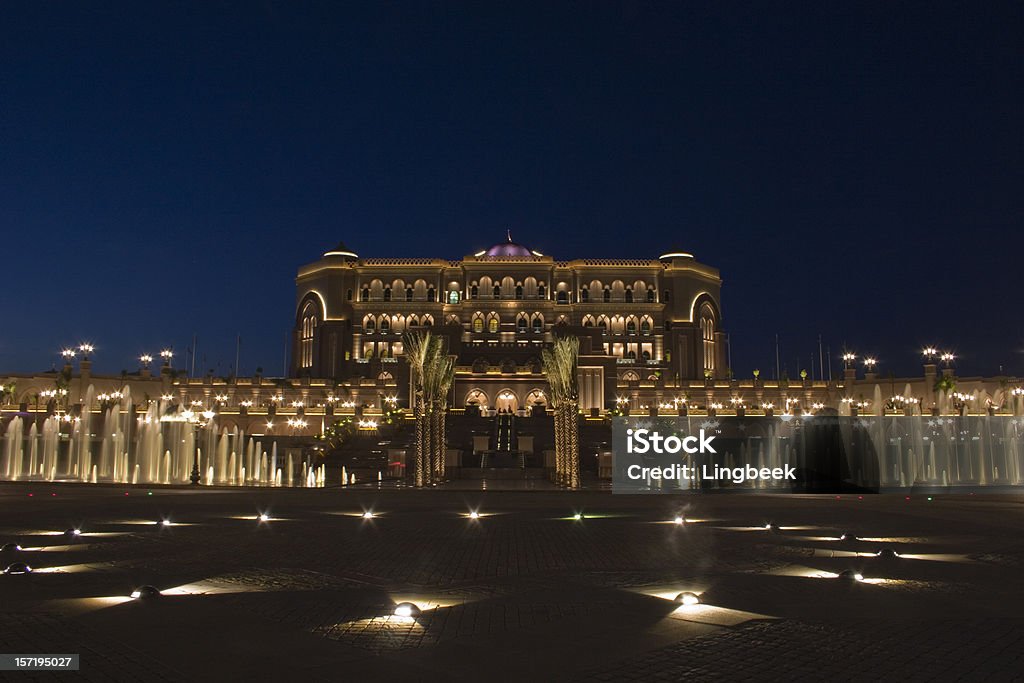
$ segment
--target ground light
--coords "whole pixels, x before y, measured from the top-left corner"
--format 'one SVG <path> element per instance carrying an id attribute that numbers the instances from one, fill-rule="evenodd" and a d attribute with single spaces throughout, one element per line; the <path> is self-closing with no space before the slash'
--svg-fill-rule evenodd
<path id="1" fill-rule="evenodd" d="M 265 513 L 260 513 L 258 516 L 258 521 L 261 522 L 266 522 L 270 521 L 271 518 L 269 514 Z"/>
<path id="2" fill-rule="evenodd" d="M 413 603 L 409 602 L 404 602 L 397 605 L 394 610 L 393 615 L 400 617 L 409 617 L 414 618 L 421 615 L 421 611 L 419 607 Z"/>
<path id="3" fill-rule="evenodd" d="M 844 532 L 839 536 L 839 540 L 846 542 L 853 542 L 858 540 L 857 536 L 851 532 Z"/>
<path id="4" fill-rule="evenodd" d="M 7 543 L 0 547 L 0 552 L 7 553 L 19 552 L 22 551 L 22 547 L 16 543 Z"/>
<path id="5" fill-rule="evenodd" d="M 74 537 L 80 536 L 82 532 L 79 528 L 69 528 L 63 532 L 65 536 Z"/>
<path id="6" fill-rule="evenodd" d="M 583 519 L 584 517 L 585 516 L 581 513 L 576 513 L 572 516 L 574 521 L 579 521 Z"/>
<path id="7" fill-rule="evenodd" d="M 367 520 L 371 520 L 375 518 L 374 512 L 370 511 L 366 511 L 362 514 L 362 518 Z"/>
<path id="8" fill-rule="evenodd" d="M 764 529 L 765 529 L 772 533 L 781 533 L 782 529 L 779 525 L 773 522 L 769 522 L 764 525 Z"/>
<path id="9" fill-rule="evenodd" d="M 148 600 L 160 597 L 161 595 L 160 591 L 152 585 L 142 585 L 134 590 L 130 595 L 131 598 L 141 600 Z"/>
<path id="10" fill-rule="evenodd" d="M 877 557 L 881 559 L 885 559 L 889 560 L 894 559 L 898 559 L 900 556 L 893 548 L 889 547 L 882 547 L 876 554 Z"/>
<path id="11" fill-rule="evenodd" d="M 837 578 L 844 581 L 853 582 L 859 582 L 864 580 L 863 575 L 850 569 L 846 569 L 848 570 L 844 570 L 837 575 Z"/>
<path id="12" fill-rule="evenodd" d="M 10 575 L 18 575 L 31 573 L 32 571 L 31 567 L 24 563 L 16 562 L 7 566 L 4 573 Z"/>
<path id="13" fill-rule="evenodd" d="M 169 527 L 173 524 L 172 523 L 169 519 L 163 518 L 157 522 L 158 526 L 165 527 Z"/>
<path id="14" fill-rule="evenodd" d="M 476 520 L 480 518 L 480 516 L 479 512 L 475 511 L 471 511 L 468 518 Z"/>
<path id="15" fill-rule="evenodd" d="M 687 591 L 679 594 L 675 597 L 674 601 L 681 604 L 684 606 L 691 606 L 700 604 L 700 599 L 698 595 L 692 592 Z"/>
<path id="16" fill-rule="evenodd" d="M 685 520 L 682 516 L 679 516 L 675 517 L 674 522 L 677 525 L 684 525 L 685 521 Z"/>

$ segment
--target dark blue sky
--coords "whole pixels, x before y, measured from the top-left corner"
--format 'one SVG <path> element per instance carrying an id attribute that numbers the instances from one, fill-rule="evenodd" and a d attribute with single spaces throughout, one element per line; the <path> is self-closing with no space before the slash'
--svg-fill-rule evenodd
<path id="1" fill-rule="evenodd" d="M 0 296 L 0 372 L 48 369 L 62 346 L 91 339 L 99 371 L 134 369 L 137 354 L 173 344 L 180 358 L 194 332 L 200 337 L 198 370 L 231 371 L 236 334 L 243 336 L 241 371 L 281 372 L 283 338 L 292 320 L 294 271 L 342 238 L 363 256 L 461 256 L 501 239 L 508 226 L 517 240 L 558 257 L 653 257 L 678 244 L 723 271 L 725 318 L 737 373 L 773 368 L 776 332 L 791 376 L 815 354 L 819 332 L 836 357 L 842 344 L 880 356 L 881 373 L 918 371 L 917 351 L 924 342 L 956 349 L 962 373 L 1024 372 L 1024 291 L 1022 287 L 1024 4 L 1014 3 L 494 3 L 289 3 L 6 3 L 0 7 L 0 220 L 3 285 Z"/>

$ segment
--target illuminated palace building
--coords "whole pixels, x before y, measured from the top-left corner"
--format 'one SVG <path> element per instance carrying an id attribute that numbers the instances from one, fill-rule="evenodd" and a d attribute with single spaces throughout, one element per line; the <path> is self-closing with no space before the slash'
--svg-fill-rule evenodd
<path id="1" fill-rule="evenodd" d="M 427 328 L 447 339 L 449 352 L 457 357 L 457 372 L 450 403 L 455 407 L 477 407 L 482 411 L 521 412 L 547 403 L 547 388 L 541 365 L 541 351 L 557 334 L 580 337 L 580 405 L 588 413 L 613 408 L 634 388 L 637 400 L 655 400 L 662 388 L 691 380 L 725 377 L 724 347 L 720 298 L 721 281 L 717 269 L 701 264 L 690 254 L 675 250 L 656 259 L 579 259 L 563 262 L 514 242 L 509 240 L 455 261 L 438 258 L 361 258 L 342 244 L 299 270 L 292 370 L 295 376 L 397 387 L 396 393 L 408 392 L 408 364 L 402 361 L 404 335 Z"/>

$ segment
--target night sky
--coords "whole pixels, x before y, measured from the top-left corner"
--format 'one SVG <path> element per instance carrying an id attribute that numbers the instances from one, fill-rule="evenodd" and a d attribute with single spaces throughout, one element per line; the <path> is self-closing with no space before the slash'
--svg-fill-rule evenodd
<path id="1" fill-rule="evenodd" d="M 199 336 L 197 372 L 230 373 L 241 334 L 241 373 L 281 373 L 284 338 L 293 318 L 295 271 L 341 240 L 363 256 L 463 256 L 503 239 L 507 227 L 517 241 L 561 259 L 588 257 L 651 258 L 679 246 L 722 271 L 724 314 L 736 373 L 774 372 L 774 337 L 780 335 L 782 364 L 792 376 L 816 358 L 819 333 L 837 359 L 842 346 L 880 357 L 879 373 L 919 373 L 922 344 L 954 349 L 961 374 L 1024 373 L 1024 292 L 1020 270 L 1024 211 L 1024 3 L 1007 3 L 494 3 L 123 3 L 20 2 L 0 4 L 0 373 L 49 370 L 62 347 L 88 339 L 96 345 L 95 371 L 135 370 L 137 355 L 173 345 L 181 366 L 193 333 Z"/>

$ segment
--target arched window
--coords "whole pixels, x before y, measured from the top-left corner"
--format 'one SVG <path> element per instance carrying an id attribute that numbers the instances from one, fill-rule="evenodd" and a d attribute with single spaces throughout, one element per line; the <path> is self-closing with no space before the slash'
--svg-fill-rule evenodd
<path id="1" fill-rule="evenodd" d="M 517 319 L 517 332 L 521 333 L 525 333 L 528 327 L 528 323 L 525 316 L 522 316 Z"/>
<path id="2" fill-rule="evenodd" d="M 523 299 L 523 286 L 518 284 L 515 288 L 515 298 L 520 300 Z"/>
<path id="3" fill-rule="evenodd" d="M 635 319 L 630 318 L 626 323 L 626 331 L 627 335 L 635 335 L 637 330 L 636 327 L 636 323 Z"/>
<path id="4" fill-rule="evenodd" d="M 488 318 L 488 332 L 493 334 L 498 332 L 500 325 L 500 321 L 497 315 L 492 313 Z"/>
<path id="5" fill-rule="evenodd" d="M 484 328 L 484 320 L 482 315 L 478 314 L 473 318 L 472 325 L 473 332 L 478 333 L 482 333 Z"/>
<path id="6" fill-rule="evenodd" d="M 632 350 L 627 351 L 626 358 L 635 360 L 636 358 L 636 351 L 631 349 Z"/>
<path id="7" fill-rule="evenodd" d="M 538 287 L 537 291 L 538 293 L 538 297 L 542 299 L 546 298 L 546 288 L 545 286 L 542 282 Z"/>
<path id="8" fill-rule="evenodd" d="M 407 286 L 405 294 L 406 294 L 405 299 L 408 303 L 409 302 L 413 301 L 413 289 L 411 286 Z"/>
<path id="9" fill-rule="evenodd" d="M 670 291 L 666 289 L 663 293 L 663 297 L 662 302 L 665 303 L 669 303 L 670 301 Z"/>
<path id="10" fill-rule="evenodd" d="M 427 314 L 422 317 L 421 321 L 421 325 L 425 327 L 431 327 L 433 324 L 433 318 L 431 314 Z"/>
<path id="11" fill-rule="evenodd" d="M 303 309 L 300 340 L 301 368 L 311 368 L 313 364 L 313 349 L 314 335 L 318 320 L 317 322 L 316 306 L 311 302 L 307 302 Z"/>
<path id="12" fill-rule="evenodd" d="M 350 302 L 353 298 L 353 291 L 352 289 L 348 289 L 346 295 L 346 300 Z"/>
<path id="13" fill-rule="evenodd" d="M 647 294 L 646 295 L 648 303 L 655 303 L 655 290 L 652 288 L 647 290 Z"/>
<path id="14" fill-rule="evenodd" d="M 390 287 L 386 287 L 383 292 L 383 300 L 386 301 L 391 301 L 392 291 Z"/>
<path id="15" fill-rule="evenodd" d="M 372 315 L 368 315 L 364 318 L 363 327 L 365 333 L 369 334 L 373 334 L 376 330 L 376 318 Z"/>
<path id="16" fill-rule="evenodd" d="M 436 299 L 436 293 L 435 288 L 431 286 L 427 291 L 427 302 L 434 302 Z"/>
<path id="17" fill-rule="evenodd" d="M 370 291 L 369 287 L 363 287 L 361 291 L 361 295 L 360 300 L 364 302 L 369 301 L 370 295 Z"/>
<path id="18" fill-rule="evenodd" d="M 455 304 L 459 303 L 459 292 L 454 290 L 449 292 L 448 297 L 448 304 Z"/>
<path id="19" fill-rule="evenodd" d="M 651 331 L 651 324 L 649 320 L 645 318 L 641 323 L 640 330 L 642 335 L 649 335 Z"/>
<path id="20" fill-rule="evenodd" d="M 608 303 L 606 302 L 610 302 L 611 298 L 611 293 L 610 289 L 611 288 L 605 287 L 603 291 L 603 302 Z"/>
<path id="21" fill-rule="evenodd" d="M 631 288 L 627 288 L 625 292 L 625 301 L 628 303 L 633 303 L 633 291 Z"/>
<path id="22" fill-rule="evenodd" d="M 594 327 L 595 321 L 593 315 L 586 315 L 583 319 L 583 328 L 590 328 Z M 582 290 L 585 291 L 587 290 Z"/>
<path id="23" fill-rule="evenodd" d="M 501 293 L 501 289 L 500 285 L 494 285 L 493 288 L 493 296 L 495 299 L 500 298 Z"/>
<path id="24" fill-rule="evenodd" d="M 470 298 L 473 299 L 477 299 L 478 297 L 478 286 L 476 285 L 472 285 L 470 291 Z M 457 303 L 457 301 L 453 302 L 451 303 Z"/>
<path id="25" fill-rule="evenodd" d="M 648 362 L 651 358 L 651 352 L 648 350 L 644 350 L 642 353 L 642 359 Z"/>
<path id="26" fill-rule="evenodd" d="M 589 302 L 589 288 L 583 288 L 580 292 L 580 301 L 584 303 Z"/>
<path id="27" fill-rule="evenodd" d="M 387 316 L 382 316 L 380 322 L 380 331 L 382 334 L 386 334 L 390 332 L 391 325 L 390 320 Z"/>
<path id="28" fill-rule="evenodd" d="M 714 372 L 716 368 L 715 339 L 715 324 L 714 313 L 710 305 L 705 303 L 700 310 L 700 327 L 702 339 L 704 370 Z"/>
<path id="29" fill-rule="evenodd" d="M 598 322 L 597 325 L 603 332 L 607 332 L 608 328 L 608 320 L 606 316 L 602 316 L 598 318 Z"/>
<path id="30" fill-rule="evenodd" d="M 543 319 L 539 316 L 535 316 L 532 321 L 532 328 L 534 333 L 541 333 L 543 330 Z"/>
<path id="31" fill-rule="evenodd" d="M 558 291 L 557 294 L 556 300 L 558 304 L 563 304 L 567 303 L 567 292 L 563 291 Z"/>

